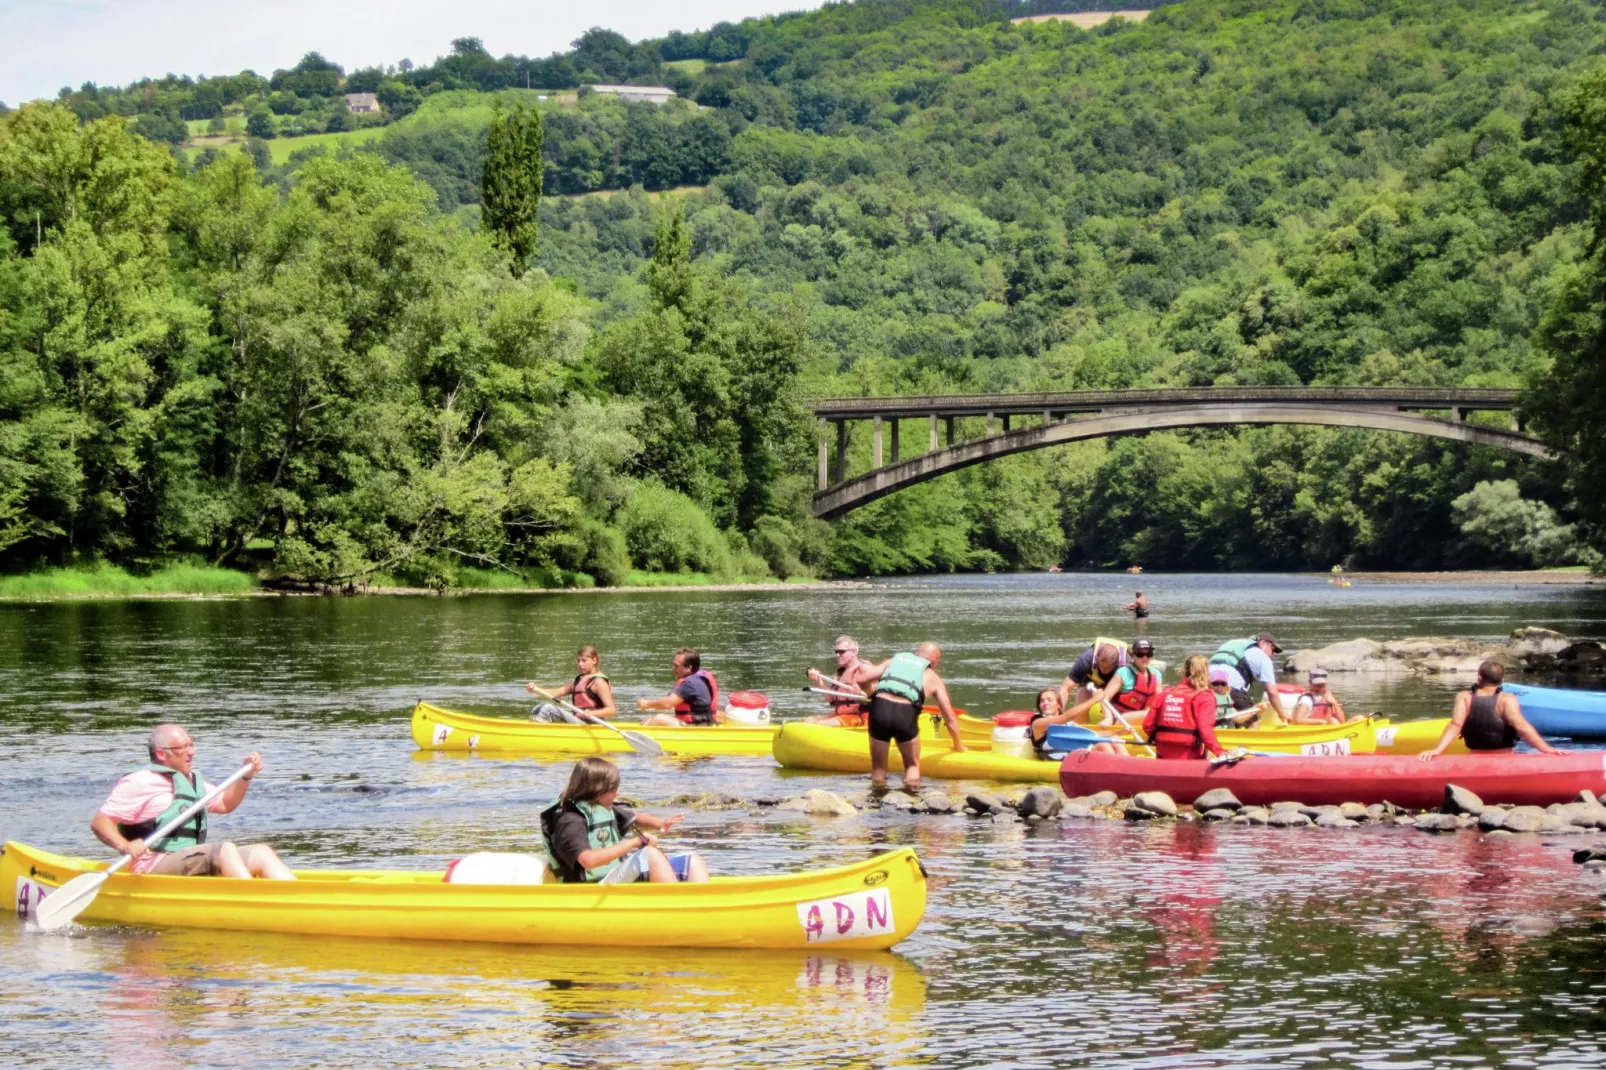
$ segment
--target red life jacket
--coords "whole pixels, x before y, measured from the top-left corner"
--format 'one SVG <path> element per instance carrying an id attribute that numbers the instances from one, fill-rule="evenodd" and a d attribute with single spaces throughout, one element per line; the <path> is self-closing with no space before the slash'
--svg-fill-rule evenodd
<path id="1" fill-rule="evenodd" d="M 1153 696 L 1159 691 L 1160 675 L 1152 670 L 1143 675 L 1133 669 L 1134 686 L 1131 690 L 1118 693 L 1113 700 L 1115 705 L 1122 710 L 1135 712 L 1146 710 Z"/>
<path id="2" fill-rule="evenodd" d="M 1161 695 L 1160 713 L 1150 742 L 1176 744 L 1197 749 L 1201 747 L 1201 734 L 1190 707 L 1193 699 L 1198 692 L 1185 682 L 1166 689 Z"/>
<path id="3" fill-rule="evenodd" d="M 609 680 L 604 674 L 597 672 L 590 674 L 582 674 L 575 677 L 572 685 L 572 704 L 581 710 L 602 709 L 604 704 L 590 686 L 596 679 Z"/>
<path id="4" fill-rule="evenodd" d="M 717 682 L 714 676 L 706 670 L 700 669 L 689 675 L 686 679 L 698 676 L 703 677 L 710 688 L 711 696 L 707 711 L 701 714 L 697 713 L 688 702 L 682 700 L 675 708 L 677 719 L 686 724 L 694 724 L 699 716 L 707 717 L 711 724 L 714 712 L 719 709 L 719 691 Z"/>
<path id="5" fill-rule="evenodd" d="M 1325 722 L 1331 722 L 1332 701 L 1330 692 L 1325 692 L 1319 696 L 1313 692 L 1306 690 L 1295 700 L 1295 704 L 1309 697 L 1312 710 L 1312 715 L 1320 718 Z"/>

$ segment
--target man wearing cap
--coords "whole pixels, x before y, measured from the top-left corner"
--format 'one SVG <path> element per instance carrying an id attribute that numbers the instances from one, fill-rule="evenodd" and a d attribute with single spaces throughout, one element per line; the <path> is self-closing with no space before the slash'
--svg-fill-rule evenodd
<path id="1" fill-rule="evenodd" d="M 1222 644 L 1210 659 L 1210 668 L 1226 668 L 1232 707 L 1241 712 L 1253 708 L 1254 703 L 1250 689 L 1255 681 L 1262 685 L 1267 703 L 1279 721 L 1287 719 L 1276 684 L 1275 668 L 1270 656 L 1283 651 L 1270 632 L 1263 632 L 1247 639 L 1235 640 Z"/>
<path id="2" fill-rule="evenodd" d="M 1328 670 L 1318 667 L 1309 671 L 1307 690 L 1296 699 L 1290 724 L 1342 724 L 1347 718 L 1340 703 L 1328 688 Z"/>

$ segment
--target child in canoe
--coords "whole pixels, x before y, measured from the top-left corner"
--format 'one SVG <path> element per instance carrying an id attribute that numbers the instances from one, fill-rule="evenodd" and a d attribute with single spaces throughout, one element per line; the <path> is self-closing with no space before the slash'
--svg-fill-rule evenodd
<path id="1" fill-rule="evenodd" d="M 577 762 L 561 797 L 540 815 L 541 831 L 553 869 L 565 883 L 629 883 L 643 879 L 653 882 L 706 882 L 709 875 L 701 858 L 694 853 L 667 855 L 644 828 L 663 833 L 683 821 L 683 813 L 663 819 L 614 804 L 620 787 L 620 772 L 612 762 L 600 757 L 586 757 Z"/>

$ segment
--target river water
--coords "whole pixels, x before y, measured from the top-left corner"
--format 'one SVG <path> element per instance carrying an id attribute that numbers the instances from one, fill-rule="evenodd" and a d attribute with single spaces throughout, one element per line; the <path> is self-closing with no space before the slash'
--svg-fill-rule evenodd
<path id="1" fill-rule="evenodd" d="M 1327 1067 L 1606 1066 L 1606 884 L 1569 861 L 1582 838 L 1435 836 L 1393 827 L 1340 831 L 1097 823 L 1024 827 L 877 812 L 848 820 L 729 811 L 691 813 L 681 831 L 719 873 L 758 874 L 828 865 L 892 845 L 916 845 L 932 877 L 925 924 L 892 954 L 831 955 L 521 948 L 82 927 L 41 935 L 0 914 L 0 1065 L 652 1066 Z M 220 776 L 254 748 L 268 763 L 239 812 L 216 821 L 220 836 L 273 842 L 294 866 L 438 867 L 472 849 L 526 849 L 538 839 L 535 816 L 565 780 L 569 763 L 416 754 L 407 733 L 414 701 L 516 716 L 528 708 L 522 680 L 567 681 L 576 645 L 594 642 L 625 699 L 667 690 L 670 652 L 693 644 L 725 687 L 765 690 L 785 716 L 814 711 L 800 687 L 805 663 L 829 668 L 832 639 L 850 631 L 873 657 L 936 638 L 956 701 L 978 713 L 1026 706 L 1096 634 L 1129 635 L 1132 577 L 1068 574 L 917 579 L 879 587 L 588 595 L 111 602 L 0 606 L 0 837 L 100 857 L 86 824 L 117 776 L 142 762 L 144 734 L 159 719 L 185 722 L 199 743 L 198 767 Z M 1352 638 L 1437 634 L 1498 638 L 1527 623 L 1586 637 L 1606 635 L 1606 591 L 1596 588 L 1366 583 L 1340 590 L 1318 577 L 1147 575 L 1140 580 L 1155 609 L 1145 628 L 1168 662 L 1267 627 L 1290 649 Z M 855 791 L 857 777 L 782 775 L 767 758 L 659 761 L 623 756 L 624 790 L 654 805 L 686 791 L 770 795 L 816 786 Z M 1445 714 L 1453 682 L 1334 676 L 1332 685 L 1351 712 L 1383 710 L 1401 719 Z"/>

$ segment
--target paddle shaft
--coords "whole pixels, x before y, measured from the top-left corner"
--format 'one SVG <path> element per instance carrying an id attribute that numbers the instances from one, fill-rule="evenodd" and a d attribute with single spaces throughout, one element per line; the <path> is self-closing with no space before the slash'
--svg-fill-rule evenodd
<path id="1" fill-rule="evenodd" d="M 133 856 L 124 853 L 117 861 L 100 871 L 80 875 L 47 897 L 38 909 L 36 919 L 41 928 L 54 929 L 67 924 L 91 903 L 106 880 L 133 861 Z M 248 762 L 232 775 L 170 821 L 161 826 L 143 841 L 148 848 L 163 841 L 177 829 L 207 807 L 238 781 L 250 773 L 252 766 Z"/>
<path id="2" fill-rule="evenodd" d="M 618 734 L 634 751 L 655 756 L 664 754 L 663 748 L 651 739 L 638 733 L 630 733 L 610 723 L 605 719 L 594 716 L 563 699 L 541 688 L 534 687 L 533 692 L 554 702 L 573 713 L 587 723 L 605 728 Z"/>
<path id="3" fill-rule="evenodd" d="M 803 691 L 807 693 L 815 693 L 829 697 L 836 698 L 864 703 L 869 701 L 869 696 L 859 693 L 858 694 L 818 687 L 804 687 Z"/>

